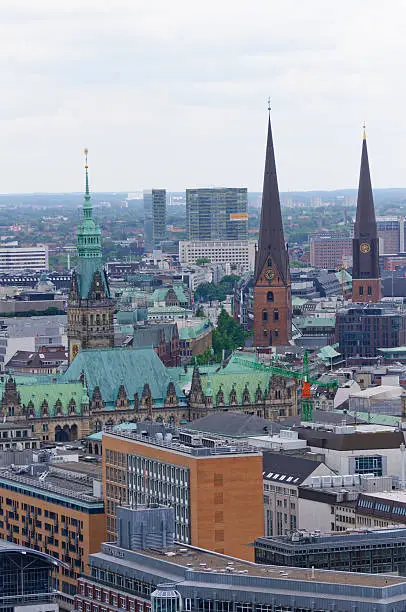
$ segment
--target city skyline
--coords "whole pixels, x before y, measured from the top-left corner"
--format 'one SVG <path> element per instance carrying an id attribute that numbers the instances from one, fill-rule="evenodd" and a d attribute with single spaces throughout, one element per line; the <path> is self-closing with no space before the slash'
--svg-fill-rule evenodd
<path id="1" fill-rule="evenodd" d="M 71 2 L 68 9 L 45 0 L 33 4 L 23 0 L 17 5 L 8 1 L 2 13 L 2 59 L 3 87 L 0 162 L 2 170 L 1 193 L 81 191 L 80 151 L 86 144 L 92 153 L 92 191 L 128 191 L 156 184 L 175 192 L 185 186 L 242 185 L 253 191 L 260 191 L 265 145 L 262 129 L 268 95 L 271 99 L 275 138 L 279 143 L 277 165 L 281 191 L 346 188 L 356 188 L 361 125 L 365 119 L 373 162 L 374 187 L 401 187 L 403 182 L 402 153 L 404 84 L 398 76 L 403 68 L 405 9 L 401 2 L 392 2 L 389 10 L 378 2 L 340 3 L 339 7 L 312 0 L 304 6 L 295 0 L 275 6 L 259 0 L 256 12 L 241 3 L 208 3 L 193 8 L 182 0 L 168 4 L 157 0 L 147 5 L 119 0 L 111 11 L 92 0 L 84 5 L 77 0 Z"/>

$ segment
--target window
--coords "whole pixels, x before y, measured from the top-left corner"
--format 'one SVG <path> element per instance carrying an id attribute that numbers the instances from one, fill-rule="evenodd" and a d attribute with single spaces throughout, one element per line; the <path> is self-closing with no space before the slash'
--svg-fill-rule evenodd
<path id="1" fill-rule="evenodd" d="M 367 287 L 367 292 L 368 296 L 371 296 L 372 294 L 372 287 L 370 286 Z"/>
<path id="2" fill-rule="evenodd" d="M 363 286 L 360 286 L 359 289 L 359 295 L 362 296 L 363 296 Z"/>
<path id="3" fill-rule="evenodd" d="M 267 294 L 267 301 L 269 302 L 273 302 L 274 300 L 274 295 L 272 291 L 268 291 Z"/>
<path id="4" fill-rule="evenodd" d="M 362 456 L 355 458 L 355 474 L 361 474 L 372 473 L 376 476 L 383 476 L 383 465 L 382 456 Z"/>
<path id="5" fill-rule="evenodd" d="M 263 310 L 262 315 L 262 319 L 263 321 L 267 321 L 268 319 L 268 312 L 265 310 Z"/>
<path id="6" fill-rule="evenodd" d="M 268 262 L 267 263 L 268 267 L 272 267 L 272 259 L 270 258 L 268 258 Z"/>
<path id="7" fill-rule="evenodd" d="M 279 319 L 279 310 L 277 309 L 275 309 L 273 315 L 274 321 L 278 321 Z"/>

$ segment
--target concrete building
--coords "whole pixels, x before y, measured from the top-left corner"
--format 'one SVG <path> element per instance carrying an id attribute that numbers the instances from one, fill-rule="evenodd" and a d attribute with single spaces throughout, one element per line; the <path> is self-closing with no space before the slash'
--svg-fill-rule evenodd
<path id="1" fill-rule="evenodd" d="M 320 269 L 337 269 L 343 264 L 348 265 L 352 263 L 352 238 L 343 232 L 317 232 L 309 235 L 310 261 L 311 266 Z"/>
<path id="2" fill-rule="evenodd" d="M 163 504 L 171 503 L 175 509 L 175 537 L 180 542 L 253 560 L 253 551 L 248 545 L 264 531 L 262 492 L 262 452 L 241 444 L 226 444 L 224 440 L 211 436 L 199 437 L 193 432 L 181 431 L 172 433 L 161 429 L 154 435 L 151 429 L 149 436 L 133 431 L 104 431 L 103 436 L 103 486 L 105 493 L 107 520 L 107 538 L 113 542 L 117 535 L 116 509 L 119 504 L 117 500 L 132 507 L 152 501 Z"/>
<path id="3" fill-rule="evenodd" d="M 401 453 L 400 446 L 404 440 L 403 432 L 395 427 L 380 425 L 351 425 L 321 426 L 315 423 L 307 427 L 302 426 L 295 429 L 299 432 L 299 438 L 305 439 L 310 450 L 317 452 L 323 452 L 326 465 L 339 474 L 352 474 L 359 475 L 372 473 L 376 476 L 401 476 Z"/>
<path id="4" fill-rule="evenodd" d="M 36 272 L 49 270 L 48 245 L 38 245 L 35 247 L 4 247 L 0 248 L 0 273 L 5 273 L 9 274 L 14 272 L 27 271 L 32 271 Z"/>
<path id="5" fill-rule="evenodd" d="M 316 532 L 298 531 L 288 536 L 278 536 L 267 538 L 259 538 L 255 543 L 255 562 L 275 565 L 290 566 L 338 571 L 347 571 L 373 574 L 384 573 L 390 573 L 406 577 L 406 528 L 388 529 L 382 529 L 351 531 L 339 534 L 334 533 L 321 535 Z"/>
<path id="6" fill-rule="evenodd" d="M 186 189 L 186 233 L 189 241 L 225 241 L 236 240 L 241 241 L 247 239 L 248 221 L 247 207 L 248 197 L 246 188 L 204 188 L 200 189 Z"/>
<path id="7" fill-rule="evenodd" d="M 259 565 L 174 541 L 170 531 L 170 508 L 141 509 L 130 512 L 124 508 L 117 513 L 120 529 L 118 541 L 102 545 L 101 552 L 90 556 L 90 571 L 79 579 L 79 591 L 75 599 L 75 609 L 79 612 L 98 609 L 112 611 L 120 609 L 132 612 L 182 612 L 208 611 L 219 612 L 298 612 L 311 611 L 326 612 L 354 610 L 361 612 L 403 612 L 406 595 L 406 578 L 395 576 L 327 571 L 315 569 Z M 146 519 L 145 512 L 155 512 L 155 519 Z"/>
<path id="8" fill-rule="evenodd" d="M 101 543 L 106 540 L 104 507 L 100 484 L 93 476 L 94 465 L 83 464 L 83 471 L 78 470 L 78 464 L 63 463 L 57 467 L 46 463 L 38 463 L 31 466 L 8 467 L 0 469 L 0 497 L 2 512 L 0 518 L 0 537 L 14 544 L 30 547 L 42 553 L 47 553 L 62 562 L 57 579 L 57 589 L 71 599 L 76 592 L 77 578 L 87 567 L 89 554 L 99 551 Z"/>
<path id="9" fill-rule="evenodd" d="M 0 369 L 4 371 L 4 366 L 13 356 L 18 350 L 27 351 L 30 353 L 37 352 L 40 346 L 46 346 L 50 347 L 59 346 L 67 346 L 67 341 L 65 329 L 66 325 L 66 315 L 56 315 L 52 316 L 10 317 L 0 319 Z"/>
<path id="10" fill-rule="evenodd" d="M 348 360 L 354 359 L 358 360 L 359 364 L 377 356 L 379 348 L 391 348 L 406 345 L 406 314 L 401 308 L 397 309 L 379 304 L 363 306 L 359 304 L 337 310 L 336 318 L 335 340 L 339 345 L 339 350 L 343 358 L 347 360 L 347 364 L 352 363 Z"/>
<path id="11" fill-rule="evenodd" d="M 256 244 L 254 241 L 242 240 L 230 240 L 222 239 L 224 240 L 192 241 L 179 241 L 179 261 L 183 264 L 195 264 L 200 260 L 204 259 L 213 264 L 222 264 L 231 266 L 236 268 L 242 272 L 252 272 L 255 264 L 255 252 Z"/>
<path id="12" fill-rule="evenodd" d="M 153 189 L 143 191 L 144 217 L 144 250 L 150 250 L 166 239 L 166 189 Z"/>
<path id="13" fill-rule="evenodd" d="M 300 529 L 299 516 L 299 487 L 310 483 L 313 477 L 331 476 L 335 473 L 323 463 L 309 459 L 277 453 L 264 452 L 263 459 L 264 512 L 265 516 L 265 536 L 285 535 Z"/>
<path id="14" fill-rule="evenodd" d="M 380 240 L 380 253 L 383 255 L 395 255 L 405 251 L 405 221 L 404 217 L 392 216 L 378 216 L 376 220 L 379 242 Z"/>

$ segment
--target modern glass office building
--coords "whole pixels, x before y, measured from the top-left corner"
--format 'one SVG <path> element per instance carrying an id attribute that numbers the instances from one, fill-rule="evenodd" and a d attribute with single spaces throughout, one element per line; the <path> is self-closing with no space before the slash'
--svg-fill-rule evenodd
<path id="1" fill-rule="evenodd" d="M 186 225 L 188 240 L 196 241 L 203 240 L 247 240 L 248 220 L 247 209 L 248 197 L 246 188 L 203 188 L 201 189 L 186 189 Z"/>
<path id="2" fill-rule="evenodd" d="M 153 189 L 144 191 L 143 195 L 144 209 L 144 244 L 146 249 L 150 249 L 156 246 L 160 242 L 166 239 L 166 189 Z"/>
<path id="3" fill-rule="evenodd" d="M 4 540 L 0 540 L 0 611 L 4 612 L 19 611 L 40 611 L 55 612 L 59 611 L 57 585 L 55 572 L 58 565 L 67 566 L 49 555 L 38 551 L 29 549 Z"/>

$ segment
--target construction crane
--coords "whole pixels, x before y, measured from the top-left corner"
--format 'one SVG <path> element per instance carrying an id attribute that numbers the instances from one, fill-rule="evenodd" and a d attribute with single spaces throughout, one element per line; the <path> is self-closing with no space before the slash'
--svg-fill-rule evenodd
<path id="1" fill-rule="evenodd" d="M 305 350 L 302 371 L 292 370 L 282 366 L 275 364 L 276 359 L 269 365 L 240 357 L 234 357 L 233 362 L 255 370 L 263 371 L 273 375 L 277 375 L 293 379 L 296 381 L 301 381 L 301 413 L 303 421 L 311 422 L 313 414 L 313 400 L 311 390 L 312 385 L 329 389 L 331 391 L 337 390 L 338 382 L 335 378 L 328 382 L 323 382 L 311 377 L 308 356 L 308 352 Z"/>

